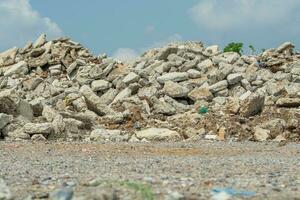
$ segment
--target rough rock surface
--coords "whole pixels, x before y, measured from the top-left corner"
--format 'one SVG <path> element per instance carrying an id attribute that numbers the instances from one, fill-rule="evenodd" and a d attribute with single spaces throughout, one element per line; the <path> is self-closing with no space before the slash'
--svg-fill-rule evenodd
<path id="1" fill-rule="evenodd" d="M 145 137 L 137 137 L 137 131 L 148 129 L 157 130 L 166 129 L 175 134 L 177 138 L 181 140 L 195 138 L 193 133 L 185 133 L 185 130 L 200 130 L 205 129 L 206 138 L 221 138 L 217 135 L 221 132 L 225 140 L 231 138 L 235 140 L 257 140 L 256 127 L 262 127 L 268 121 L 279 119 L 286 121 L 293 119 L 299 121 L 293 126 L 289 126 L 286 122 L 282 127 L 282 133 L 271 134 L 268 141 L 279 136 L 287 140 L 300 141 L 299 117 L 300 93 L 300 54 L 295 52 L 293 43 L 285 43 L 277 48 L 267 50 L 260 54 L 253 56 L 241 55 L 232 52 L 222 53 L 217 45 L 207 47 L 200 42 L 186 42 L 172 43 L 163 47 L 149 50 L 131 63 L 122 63 L 105 55 L 95 56 L 80 44 L 68 38 L 59 38 L 49 42 L 43 33 L 34 43 L 30 43 L 23 48 L 13 48 L 0 54 L 0 137 L 9 140 L 30 139 L 34 140 L 53 139 L 78 140 L 100 140 L 98 135 L 93 131 L 101 129 L 116 131 L 108 135 L 104 140 L 125 141 L 142 141 Z M 163 139 L 166 132 L 158 132 L 157 138 Z"/>

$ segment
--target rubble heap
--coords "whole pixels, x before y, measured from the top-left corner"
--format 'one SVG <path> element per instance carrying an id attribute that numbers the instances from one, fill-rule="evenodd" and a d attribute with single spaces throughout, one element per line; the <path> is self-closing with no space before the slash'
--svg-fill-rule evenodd
<path id="1" fill-rule="evenodd" d="M 48 139 L 130 141 L 167 141 L 210 139 L 247 139 L 259 141 L 270 140 L 280 141 L 287 140 L 299 141 L 300 137 L 300 55 L 294 51 L 294 45 L 288 42 L 275 49 L 270 49 L 257 56 L 240 55 L 234 52 L 222 53 L 217 45 L 205 47 L 201 42 L 186 42 L 174 43 L 161 48 L 149 50 L 133 63 L 124 64 L 104 55 L 96 57 L 78 43 L 66 38 L 48 41 L 43 33 L 34 43 L 30 43 L 23 48 L 12 48 L 0 54 L 0 129 L 1 137 L 10 140 L 21 139 L 44 140 Z"/>

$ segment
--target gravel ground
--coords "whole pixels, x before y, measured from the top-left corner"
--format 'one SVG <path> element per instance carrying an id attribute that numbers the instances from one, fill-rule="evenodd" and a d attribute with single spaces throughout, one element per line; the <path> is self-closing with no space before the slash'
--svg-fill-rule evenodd
<path id="1" fill-rule="evenodd" d="M 53 191 L 59 188 L 63 188 L 64 194 L 70 194 L 70 187 L 74 192 L 74 199 L 86 200 L 91 199 L 135 199 L 211 199 L 210 191 L 214 188 L 232 188 L 238 190 L 256 192 L 255 196 L 247 199 L 300 199 L 300 144 L 288 144 L 283 146 L 276 144 L 250 143 L 229 143 L 204 141 L 196 144 L 179 143 L 175 144 L 105 144 L 65 143 L 12 143 L 0 142 L 0 174 L 10 188 L 16 199 L 47 199 L 50 195 L 55 196 Z M 232 199 L 242 199 L 243 197 L 236 196 Z"/>

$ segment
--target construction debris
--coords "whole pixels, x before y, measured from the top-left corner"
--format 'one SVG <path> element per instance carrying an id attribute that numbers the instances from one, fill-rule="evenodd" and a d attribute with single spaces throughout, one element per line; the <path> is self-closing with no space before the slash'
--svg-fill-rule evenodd
<path id="1" fill-rule="evenodd" d="M 0 54 L 0 137 L 7 140 L 24 139 L 41 140 L 48 139 L 83 140 L 87 141 L 94 140 L 135 141 L 175 141 L 193 138 L 200 132 L 199 140 L 207 135 L 219 135 L 220 139 L 232 138 L 238 140 L 254 140 L 258 141 L 273 140 L 280 136 L 282 140 L 300 141 L 300 54 L 295 52 L 293 43 L 285 43 L 276 49 L 270 49 L 257 56 L 241 56 L 234 52 L 222 53 L 218 46 L 205 47 L 201 42 L 187 42 L 173 43 L 161 48 L 149 50 L 134 62 L 127 64 L 105 56 L 94 56 L 86 48 L 68 38 L 61 38 L 48 42 L 44 33 L 34 42 L 23 48 L 13 48 Z M 265 126 L 266 123 L 275 119 L 280 119 L 282 127 L 279 131 L 274 131 L 271 126 Z M 202 105 L 209 111 L 203 114 L 198 112 Z M 293 126 L 288 124 L 292 120 Z"/>

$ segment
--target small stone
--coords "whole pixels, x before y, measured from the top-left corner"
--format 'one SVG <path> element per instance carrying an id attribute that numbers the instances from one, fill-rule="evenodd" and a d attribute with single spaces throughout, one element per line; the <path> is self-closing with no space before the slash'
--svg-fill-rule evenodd
<path id="1" fill-rule="evenodd" d="M 213 46 L 208 46 L 203 53 L 204 55 L 208 56 L 212 56 L 217 54 L 221 51 L 220 50 L 218 45 L 211 45 Z"/>
<path id="2" fill-rule="evenodd" d="M 230 85 L 234 85 L 240 82 L 243 78 L 242 74 L 238 73 L 234 73 L 236 74 L 230 74 L 227 76 L 227 80 L 229 84 Z"/>
<path id="3" fill-rule="evenodd" d="M 242 79 L 241 82 L 242 87 L 244 87 L 244 89 L 252 91 L 250 90 L 252 90 L 251 87 L 252 89 L 251 85 L 247 79 Z"/>
<path id="4" fill-rule="evenodd" d="M 181 137 L 178 132 L 174 131 L 164 128 L 149 128 L 144 130 L 138 131 L 135 132 L 137 138 L 140 139 L 145 139 L 151 141 L 177 141 L 182 138 Z"/>
<path id="5" fill-rule="evenodd" d="M 225 80 L 218 82 L 213 85 L 209 86 L 209 90 L 213 93 L 216 93 L 225 89 L 227 89 L 228 85 L 228 82 Z"/>
<path id="6" fill-rule="evenodd" d="M 300 127 L 300 118 L 299 120 L 291 118 L 287 121 L 286 126 L 286 128 L 292 130 L 298 128 L 296 127 Z"/>
<path id="7" fill-rule="evenodd" d="M 259 127 L 255 127 L 254 132 L 254 138 L 258 141 L 267 141 L 265 140 L 269 139 L 270 135 L 270 131 Z"/>
<path id="8" fill-rule="evenodd" d="M 24 133 L 22 129 L 17 129 L 17 130 L 10 132 L 7 134 L 8 137 L 14 139 L 28 140 L 30 139 L 30 135 L 26 133 Z"/>
<path id="9" fill-rule="evenodd" d="M 191 139 L 197 137 L 195 136 L 203 135 L 205 134 L 205 130 L 204 128 L 198 129 L 196 129 L 192 127 L 187 127 L 184 132 L 184 137 L 187 138 Z"/>
<path id="10" fill-rule="evenodd" d="M 114 99 L 112 103 L 113 104 L 117 102 L 122 101 L 126 98 L 131 96 L 132 92 L 133 91 L 129 88 L 126 88 L 120 92 Z"/>
<path id="11" fill-rule="evenodd" d="M 178 82 L 188 80 L 189 74 L 186 72 L 171 72 L 157 78 L 157 81 L 160 83 L 164 83 L 168 81 Z"/>
<path id="12" fill-rule="evenodd" d="M 202 75 L 202 73 L 197 70 L 193 69 L 191 69 L 186 72 L 189 74 L 189 78 L 193 79 L 200 78 Z"/>
<path id="13" fill-rule="evenodd" d="M 239 97 L 240 102 L 241 101 L 245 101 L 248 97 L 249 98 L 252 93 L 251 91 L 248 91 L 246 92 Z"/>
<path id="14" fill-rule="evenodd" d="M 227 110 L 231 113 L 233 114 L 237 114 L 239 112 L 240 106 L 239 100 L 235 98 L 231 98 L 230 100 L 229 98 L 228 104 L 226 106 Z"/>
<path id="15" fill-rule="evenodd" d="M 293 49 L 295 46 L 290 42 L 286 42 L 282 44 L 277 48 L 276 52 L 277 51 L 279 53 L 281 53 L 288 49 Z"/>
<path id="16" fill-rule="evenodd" d="M 235 85 L 234 87 L 229 89 L 229 94 L 230 96 L 238 98 L 246 92 L 246 91 L 243 87 L 239 85 Z"/>
<path id="17" fill-rule="evenodd" d="M 17 113 L 21 115 L 30 121 L 32 121 L 32 120 L 34 116 L 33 110 L 30 104 L 26 101 L 22 99 L 21 98 L 17 106 Z"/>
<path id="18" fill-rule="evenodd" d="M 141 141 L 134 135 L 133 134 L 129 140 L 130 143 L 137 143 Z"/>
<path id="19" fill-rule="evenodd" d="M 203 61 L 198 64 L 197 67 L 198 69 L 205 73 L 209 70 L 208 69 L 213 67 L 213 62 L 209 59 L 207 59 Z"/>
<path id="20" fill-rule="evenodd" d="M 85 85 L 83 85 L 80 89 L 80 93 L 85 97 L 86 103 L 89 109 L 95 112 L 99 115 L 102 116 L 106 114 L 110 114 L 111 113 L 111 109 L 107 107 L 106 103 L 105 105 L 104 103 L 100 97 L 95 94 L 89 86 Z"/>
<path id="21" fill-rule="evenodd" d="M 64 189 L 58 189 L 50 193 L 49 199 L 52 200 L 71 200 L 73 197 L 73 193 L 74 193 L 72 189 L 66 188 L 62 188 Z"/>
<path id="22" fill-rule="evenodd" d="M 57 76 L 61 74 L 61 71 L 62 67 L 59 63 L 59 65 L 56 65 L 49 67 L 51 77 L 52 76 Z"/>
<path id="23" fill-rule="evenodd" d="M 106 141 L 119 142 L 123 142 L 128 140 L 128 136 L 126 135 L 122 135 L 120 130 L 116 130 L 98 129 L 94 129 L 90 134 L 90 140 L 93 141 Z"/>
<path id="24" fill-rule="evenodd" d="M 277 106 L 282 107 L 299 107 L 300 105 L 300 98 L 280 98 L 276 103 Z"/>
<path id="25" fill-rule="evenodd" d="M 273 96 L 280 96 L 285 91 L 284 84 L 283 84 L 279 82 L 275 83 L 271 83 L 267 84 L 266 89 L 268 93 L 269 94 Z"/>
<path id="26" fill-rule="evenodd" d="M 289 97 L 300 97 L 300 83 L 291 83 L 290 85 L 286 85 L 285 87 L 285 91 L 286 91 Z"/>
<path id="27" fill-rule="evenodd" d="M 218 140 L 223 141 L 225 140 L 226 130 L 226 128 L 225 127 L 221 127 L 218 132 Z"/>
<path id="28" fill-rule="evenodd" d="M 284 119 L 278 118 L 273 118 L 266 122 L 261 125 L 261 127 L 265 129 L 270 130 L 271 133 L 270 134 L 271 137 L 274 138 L 284 132 L 286 125 L 286 121 Z"/>
<path id="29" fill-rule="evenodd" d="M 129 84 L 137 82 L 140 78 L 139 75 L 135 74 L 137 73 L 131 72 L 126 76 L 125 77 L 123 80 L 124 83 L 128 85 Z"/>
<path id="30" fill-rule="evenodd" d="M 185 198 L 186 197 L 182 194 L 178 192 L 170 192 L 165 198 L 165 200 L 184 200 Z"/>
<path id="31" fill-rule="evenodd" d="M 196 88 L 189 93 L 188 96 L 190 98 L 194 101 L 202 100 L 211 101 L 213 99 L 213 95 L 208 88 L 204 87 L 204 88 L 199 87 L 201 88 Z"/>
<path id="32" fill-rule="evenodd" d="M 204 138 L 208 140 L 218 140 L 218 135 L 214 135 L 208 134 L 207 136 L 206 134 Z"/>
<path id="33" fill-rule="evenodd" d="M 32 136 L 31 139 L 31 140 L 36 141 L 47 141 L 47 139 L 41 134 L 36 134 Z"/>
<path id="34" fill-rule="evenodd" d="M 221 105 L 224 105 L 226 102 L 227 98 L 225 97 L 216 97 L 212 100 L 213 102 L 213 103 Z"/>
<path id="35" fill-rule="evenodd" d="M 107 138 L 109 134 L 106 129 L 97 129 L 93 130 L 90 134 L 90 139 L 93 141 L 101 141 L 106 139 L 104 138 Z"/>
<path id="36" fill-rule="evenodd" d="M 199 62 L 199 59 L 195 58 L 197 59 L 194 59 L 190 61 L 185 62 L 180 68 L 180 71 L 187 71 L 196 67 Z"/>
<path id="37" fill-rule="evenodd" d="M 0 90 L 0 112 L 8 114 L 16 114 L 16 110 L 18 98 L 15 92 L 15 90 L 5 89 L 7 90 Z"/>
<path id="38" fill-rule="evenodd" d="M 11 66 L 10 65 L 7 71 L 5 71 L 4 76 L 10 76 L 14 74 L 24 74 L 28 73 L 28 67 L 26 62 L 24 61 L 22 61 L 18 62 L 18 63 Z"/>
<path id="39" fill-rule="evenodd" d="M 272 141 L 277 142 L 287 141 L 286 140 L 286 139 L 283 135 L 279 135 Z"/>
<path id="40" fill-rule="evenodd" d="M 43 97 L 40 97 L 36 98 L 29 102 L 31 107 L 33 111 L 34 116 L 41 116 L 43 111 L 43 103 L 42 103 L 44 99 Z"/>
<path id="41" fill-rule="evenodd" d="M 25 124 L 24 128 L 24 132 L 29 134 L 32 135 L 37 134 L 41 134 L 45 136 L 47 136 L 51 134 L 53 130 L 53 127 L 51 123 L 29 123 Z"/>
<path id="42" fill-rule="evenodd" d="M 0 113 L 0 130 L 4 128 L 10 121 L 10 119 L 8 115 L 3 113 Z"/>
<path id="43" fill-rule="evenodd" d="M 41 34 L 35 42 L 34 41 L 33 47 L 36 48 L 41 46 L 45 44 L 46 42 L 46 35 L 45 34 Z"/>
<path id="44" fill-rule="evenodd" d="M 36 87 L 44 80 L 40 78 L 30 78 L 30 79 L 23 81 L 23 86 L 28 90 L 32 90 L 36 89 Z"/>
<path id="45" fill-rule="evenodd" d="M 46 50 L 43 48 L 35 48 L 37 49 L 33 49 L 30 54 L 31 57 L 38 57 L 43 54 Z"/>
<path id="46" fill-rule="evenodd" d="M 189 91 L 189 89 L 185 87 L 180 85 L 181 84 L 179 84 L 171 81 L 167 81 L 165 84 L 163 89 L 168 96 L 175 98 L 179 97 L 183 97 L 187 96 L 187 95 Z"/>
<path id="47" fill-rule="evenodd" d="M 226 52 L 220 55 L 222 56 L 222 57 L 226 63 L 232 64 L 237 61 L 240 57 L 240 55 L 238 53 L 234 52 Z"/>
<path id="48" fill-rule="evenodd" d="M 218 71 L 217 78 L 220 82 L 221 81 L 225 79 L 226 79 L 227 76 L 232 72 L 234 67 L 230 64 L 224 63 L 223 62 L 219 63 L 219 65 L 220 67 Z"/>
<path id="49" fill-rule="evenodd" d="M 78 112 L 82 112 L 86 110 L 87 110 L 87 105 L 84 99 L 85 98 L 79 98 L 77 99 L 73 101 L 72 100 L 72 105 L 76 110 Z"/>
<path id="50" fill-rule="evenodd" d="M 155 95 L 157 94 L 158 90 L 156 87 L 152 86 L 148 87 L 144 87 L 140 89 L 139 89 L 138 93 L 138 97 L 143 98 L 150 98 Z"/>
<path id="51" fill-rule="evenodd" d="M 92 90 L 96 92 L 101 91 L 103 91 L 109 89 L 111 85 L 108 81 L 102 80 L 96 80 L 92 82 L 91 86 Z"/>
<path id="52" fill-rule="evenodd" d="M 153 109 L 155 114 L 159 114 L 168 115 L 166 116 L 174 115 L 176 113 L 176 109 L 170 104 L 163 99 L 158 100 L 154 100 L 153 98 L 154 106 L 153 104 Z"/>
<path id="53" fill-rule="evenodd" d="M 168 47 L 164 48 L 162 51 L 161 50 L 157 56 L 157 59 L 160 60 L 167 60 L 168 56 L 171 54 L 176 54 L 178 50 L 178 48 L 176 47 Z"/>
<path id="54" fill-rule="evenodd" d="M 103 94 L 100 98 L 100 100 L 103 104 L 108 105 L 111 103 L 118 94 L 118 90 L 113 88 L 111 88 Z"/>
<path id="55" fill-rule="evenodd" d="M 9 188 L 3 179 L 0 178 L 0 200 L 12 200 L 13 198 L 13 196 Z"/>

